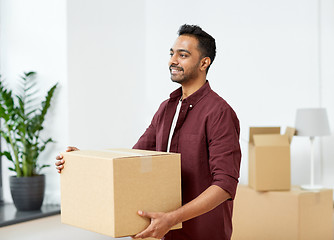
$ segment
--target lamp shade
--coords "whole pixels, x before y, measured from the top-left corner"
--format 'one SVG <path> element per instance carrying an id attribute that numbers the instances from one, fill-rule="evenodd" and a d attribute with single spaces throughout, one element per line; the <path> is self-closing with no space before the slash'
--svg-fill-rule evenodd
<path id="1" fill-rule="evenodd" d="M 327 114 L 327 112 L 325 108 L 305 108 L 303 109 L 297 109 L 296 116 L 295 128 L 296 128 L 298 137 L 299 136 L 321 136 L 330 135 L 330 131 L 328 119 Z"/>

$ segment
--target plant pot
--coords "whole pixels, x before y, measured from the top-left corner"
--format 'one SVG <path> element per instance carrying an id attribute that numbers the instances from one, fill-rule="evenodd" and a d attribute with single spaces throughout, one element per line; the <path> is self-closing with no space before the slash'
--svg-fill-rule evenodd
<path id="1" fill-rule="evenodd" d="M 45 183 L 45 175 L 38 175 L 31 177 L 22 177 L 10 176 L 10 188 L 13 201 L 16 208 L 20 211 L 27 211 L 40 210 L 43 202 L 44 197 Z"/>

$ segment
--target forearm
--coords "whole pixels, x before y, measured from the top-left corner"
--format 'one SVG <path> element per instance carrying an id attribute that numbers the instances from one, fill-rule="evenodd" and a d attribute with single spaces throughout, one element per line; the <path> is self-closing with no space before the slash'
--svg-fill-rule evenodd
<path id="1" fill-rule="evenodd" d="M 174 211 L 170 212 L 169 214 L 174 224 L 180 223 L 196 217 L 208 212 L 216 207 L 228 199 L 231 198 L 230 194 L 225 191 L 216 185 L 211 185 L 213 186 L 208 187 L 205 191 L 196 198 L 190 202 Z"/>

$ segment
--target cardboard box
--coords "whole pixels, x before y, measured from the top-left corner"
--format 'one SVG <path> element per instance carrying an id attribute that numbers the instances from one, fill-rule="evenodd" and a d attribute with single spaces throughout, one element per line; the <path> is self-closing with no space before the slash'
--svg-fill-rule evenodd
<path id="1" fill-rule="evenodd" d="M 291 186 L 290 153 L 290 144 L 295 131 L 293 128 L 287 128 L 285 135 L 280 135 L 280 127 L 251 127 L 249 137 L 249 186 L 258 191 L 283 190 L 289 190 Z"/>
<path id="2" fill-rule="evenodd" d="M 134 235 L 145 229 L 151 221 L 136 214 L 138 210 L 158 212 L 165 212 L 175 210 L 181 206 L 181 171 L 180 154 L 138 150 L 126 149 L 113 149 L 102 151 L 78 151 L 63 153 L 65 164 L 61 176 L 61 222 L 113 237 L 121 237 Z M 181 223 L 172 228 L 174 229 L 181 228 Z"/>
<path id="3" fill-rule="evenodd" d="M 333 194 L 332 189 L 325 189 L 315 192 L 302 190 L 298 187 L 292 186 L 291 191 L 258 192 L 246 186 L 239 185 L 237 191 L 234 207 L 233 218 L 233 229 L 232 240 L 239 240 L 309 240 L 319 239 L 324 240 L 332 240 L 333 234 L 332 218 L 333 210 Z"/>

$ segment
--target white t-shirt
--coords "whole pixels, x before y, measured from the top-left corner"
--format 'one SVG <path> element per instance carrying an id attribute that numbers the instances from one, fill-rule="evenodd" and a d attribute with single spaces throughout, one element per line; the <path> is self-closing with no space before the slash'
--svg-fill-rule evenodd
<path id="1" fill-rule="evenodd" d="M 182 103 L 182 97 L 179 101 L 178 105 L 177 106 L 175 114 L 173 120 L 170 131 L 169 135 L 167 148 L 167 152 L 170 152 L 170 147 L 171 141 L 176 125 L 180 110 Z"/>

